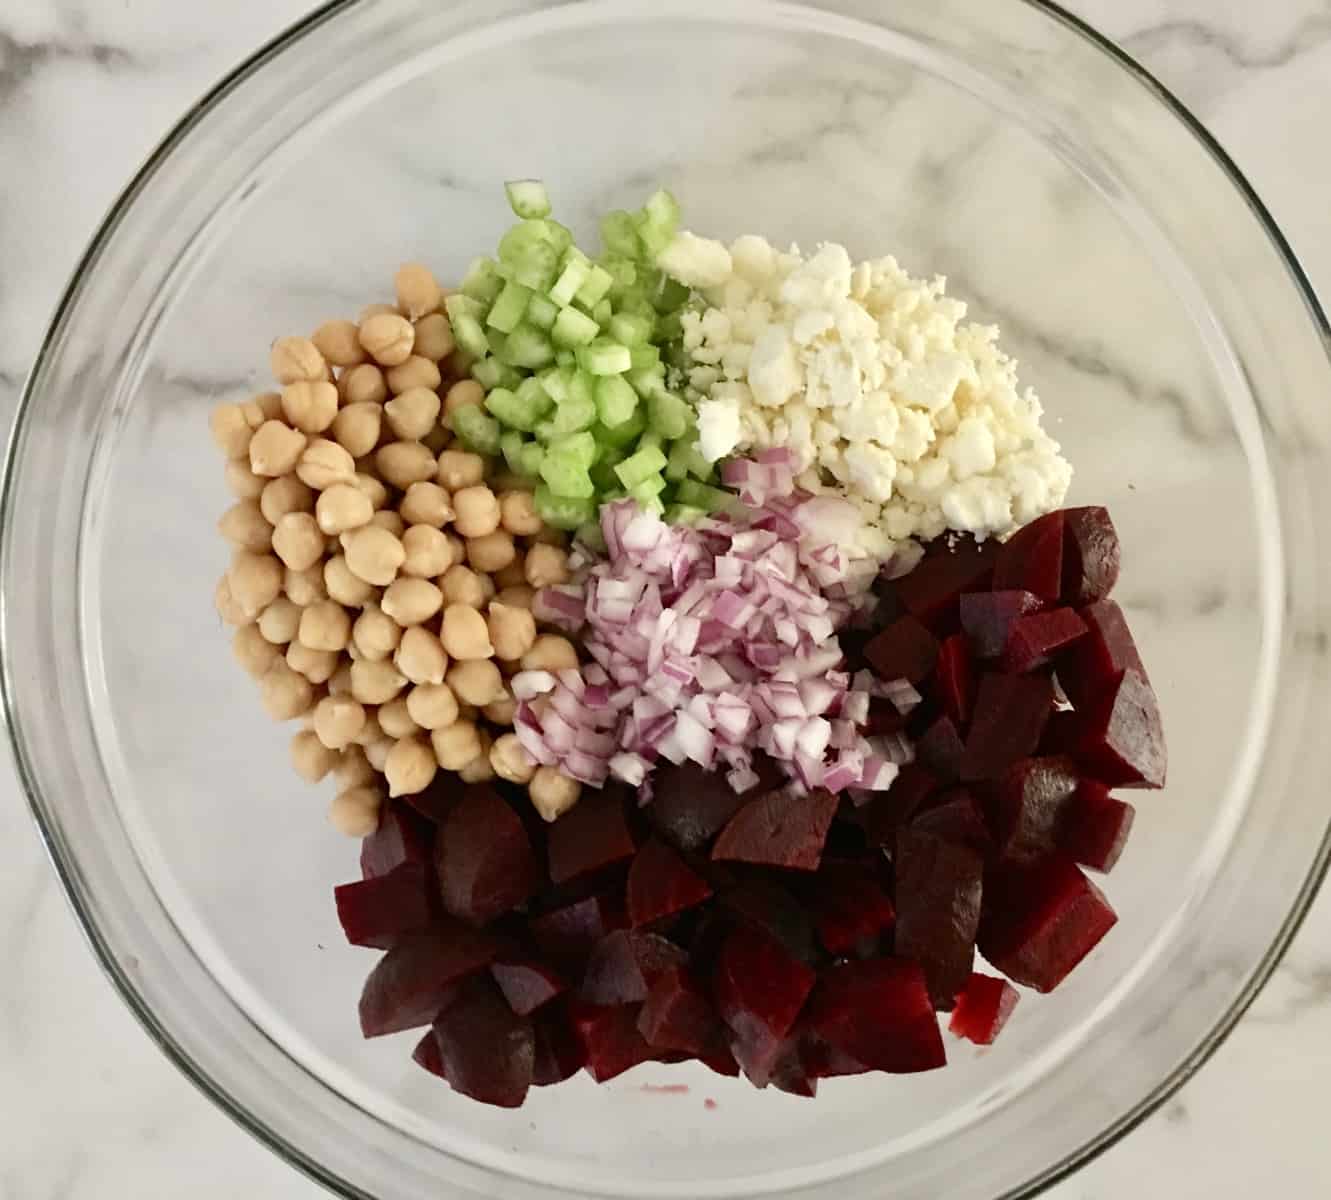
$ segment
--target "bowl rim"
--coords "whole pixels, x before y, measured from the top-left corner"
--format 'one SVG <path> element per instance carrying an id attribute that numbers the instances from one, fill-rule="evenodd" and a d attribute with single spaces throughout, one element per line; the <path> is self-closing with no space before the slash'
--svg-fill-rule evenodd
<path id="1" fill-rule="evenodd" d="M 10 659 L 4 652 L 8 621 L 0 602 L 0 707 L 19 782 L 40 838 L 80 930 L 104 974 L 147 1035 L 190 1083 L 227 1116 L 284 1162 L 345 1200 L 376 1200 L 371 1195 L 305 1154 L 260 1120 L 208 1075 L 163 1027 L 120 966 L 82 900 L 69 865 L 62 860 L 52 826 L 48 824 L 20 730 Z M 3 461 L 3 486 L 0 490 L 0 527 L 6 526 L 12 505 L 16 463 L 35 388 L 88 273 L 144 187 L 201 119 L 215 106 L 286 49 L 361 1 L 327 0 L 255 49 L 194 101 L 145 158 L 108 209 L 72 271 L 48 324 L 21 390 Z M 1086 1144 L 994 1200 L 1029 1200 L 1063 1181 L 1126 1137 L 1193 1078 L 1227 1039 L 1278 968 L 1331 868 L 1331 827 L 1320 842 L 1314 862 L 1276 936 L 1234 1001 L 1207 1035 L 1144 1099 Z M 1276 250 L 1331 359 L 1331 324 L 1307 273 L 1275 219 L 1239 166 L 1185 103 L 1123 47 L 1054 0 L 1016 0 L 1066 29 L 1136 80 L 1199 142 L 1241 197 Z"/>

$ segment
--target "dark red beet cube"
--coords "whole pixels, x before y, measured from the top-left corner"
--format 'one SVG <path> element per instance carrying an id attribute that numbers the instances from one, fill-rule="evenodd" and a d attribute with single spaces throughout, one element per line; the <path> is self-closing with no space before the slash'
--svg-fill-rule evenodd
<path id="1" fill-rule="evenodd" d="M 1106 874 L 1116 865 L 1127 843 L 1135 817 L 1134 807 L 1109 795 L 1107 787 L 1094 781 L 1083 780 L 1065 813 L 1059 828 L 1058 845 L 1077 863 Z"/>
<path id="2" fill-rule="evenodd" d="M 634 930 L 631 935 L 630 943 L 637 965 L 646 985 L 650 989 L 661 975 L 688 964 L 690 955 L 683 947 L 656 933 Z"/>
<path id="3" fill-rule="evenodd" d="M 1120 568 L 1120 545 L 1117 533 L 1106 509 L 1102 507 L 1084 507 L 1064 511 L 1064 548 L 1062 594 L 1064 603 L 1079 606 L 1099 601 L 1110 594 L 1117 582 Z"/>
<path id="4" fill-rule="evenodd" d="M 606 1006 L 641 1003 L 647 997 L 648 987 L 637 957 L 633 933 L 628 930 L 617 930 L 609 934 L 595 946 L 588 961 L 579 991 L 580 998 L 591 1005 Z"/>
<path id="5" fill-rule="evenodd" d="M 686 851 L 700 850 L 714 838 L 747 800 L 731 788 L 723 772 L 706 771 L 692 762 L 676 766 L 664 764 L 653 774 L 653 799 L 645 811 L 654 828 L 676 847 Z"/>
<path id="6" fill-rule="evenodd" d="M 529 1015 L 555 999 L 566 990 L 567 985 L 560 975 L 547 965 L 533 960 L 506 959 L 491 965 L 490 972 L 513 1012 L 521 1016 Z"/>
<path id="7" fill-rule="evenodd" d="M 1060 683 L 1075 708 L 1092 706 L 1096 699 L 1111 690 L 1125 671 L 1134 670 L 1144 681 L 1148 678 L 1124 614 L 1115 601 L 1103 600 L 1081 610 L 1080 614 L 1088 633 L 1062 653 L 1057 660 L 1057 670 Z"/>
<path id="8" fill-rule="evenodd" d="M 910 820 L 915 813 L 941 786 L 937 777 L 919 762 L 903 766 L 887 792 L 875 795 L 869 802 L 866 832 L 871 843 L 875 845 L 890 845 L 894 840 L 895 831 Z"/>
<path id="9" fill-rule="evenodd" d="M 899 832 L 895 862 L 897 922 L 895 936 L 896 954 L 919 962 L 924 972 L 933 1008 L 949 1010 L 972 971 L 981 908 L 984 862 L 980 854 L 966 846 L 911 827 Z"/>
<path id="10" fill-rule="evenodd" d="M 814 1035 L 806 1033 L 802 1039 L 802 1057 L 806 1073 L 817 1078 L 831 1078 L 861 1075 L 869 1072 L 870 1068 L 839 1049 L 830 1045 Z"/>
<path id="11" fill-rule="evenodd" d="M 1006 646 L 1000 659 L 1000 666 L 1005 671 L 1017 673 L 1028 672 L 1047 665 L 1058 652 L 1087 634 L 1087 626 L 1078 614 L 1070 608 L 1061 608 L 1030 615 L 1019 619 L 1013 623 Z"/>
<path id="12" fill-rule="evenodd" d="M 584 1049 L 563 1006 L 557 1002 L 532 1015 L 535 1047 L 533 1086 L 550 1086 L 570 1078 L 586 1065 Z"/>
<path id="13" fill-rule="evenodd" d="M 907 611 L 944 636 L 956 631 L 958 619 L 958 600 L 963 594 L 989 590 L 994 564 L 1000 547 L 992 540 L 977 544 L 972 538 L 942 539 L 935 540 L 924 560 L 906 576 L 893 582 L 891 586 L 896 598 Z"/>
<path id="14" fill-rule="evenodd" d="M 740 1068 L 728 1046 L 719 1045 L 698 1056 L 698 1061 L 717 1074 L 726 1077 L 734 1078 L 740 1074 Z"/>
<path id="15" fill-rule="evenodd" d="M 342 885 L 333 890 L 340 923 L 348 942 L 354 945 L 387 950 L 404 936 L 428 929 L 433 919 L 430 896 L 433 881 L 427 867 L 419 862 L 405 862 L 389 873 Z"/>
<path id="16" fill-rule="evenodd" d="M 627 906 L 630 924 L 636 928 L 669 917 L 700 904 L 712 895 L 712 888 L 682 860 L 679 854 L 660 838 L 649 840 L 637 854 L 629 871 L 627 890 Z"/>
<path id="17" fill-rule="evenodd" d="M 605 1083 L 632 1068 L 655 1057 L 655 1052 L 638 1030 L 639 1005 L 604 1007 L 579 1003 L 570 1008 L 571 1023 L 581 1045 L 589 1074 L 599 1083 Z"/>
<path id="18" fill-rule="evenodd" d="M 774 1063 L 777 1051 L 794 1024 L 817 978 L 811 969 L 791 956 L 779 943 L 753 930 L 742 930 L 731 935 L 722 947 L 713 971 L 714 998 L 720 1015 L 734 1035 L 731 1047 L 742 1068 L 746 1066 L 745 1055 L 752 1058 L 755 1073 L 760 1074 Z"/>
<path id="19" fill-rule="evenodd" d="M 985 855 L 991 848 L 993 841 L 983 810 L 972 793 L 962 788 L 955 788 L 933 799 L 917 813 L 910 824 L 910 828 L 966 846 Z"/>
<path id="20" fill-rule="evenodd" d="M 1051 853 L 1058 848 L 1061 830 L 1080 782 L 1075 764 L 1067 757 L 1039 757 L 1022 760 L 1011 767 L 996 785 L 994 793 L 994 813 L 1000 849 L 1005 858 L 1018 861 L 1028 861 Z"/>
<path id="21" fill-rule="evenodd" d="M 897 957 L 877 960 L 838 964 L 824 974 L 808 1004 L 805 1026 L 822 1041 L 870 1069 L 896 1073 L 909 1073 L 934 1069 L 946 1064 L 946 1056 L 937 1020 L 920 965 Z"/>
<path id="22" fill-rule="evenodd" d="M 920 763 L 942 783 L 951 783 L 960 778 L 965 756 L 965 745 L 955 723 L 949 716 L 939 716 L 923 733 L 917 740 L 915 750 Z"/>
<path id="23" fill-rule="evenodd" d="M 1087 774 L 1110 786 L 1157 788 L 1164 787 L 1167 771 L 1167 753 L 1156 697 L 1149 683 L 1138 672 L 1126 671 L 1111 692 L 1100 697 L 1091 706 L 1076 712 L 1074 755 Z"/>
<path id="24" fill-rule="evenodd" d="M 382 807 L 378 829 L 362 842 L 360 861 L 363 879 L 369 879 L 387 875 L 403 864 L 412 863 L 428 866 L 432 856 L 433 829 L 416 811 L 399 800 L 390 800 Z"/>
<path id="25" fill-rule="evenodd" d="M 967 640 L 963 635 L 958 634 L 945 639 L 939 648 L 933 685 L 944 712 L 959 729 L 964 729 L 969 722 L 974 700 L 975 678 Z"/>
<path id="26" fill-rule="evenodd" d="M 901 732 L 906 729 L 909 721 L 909 714 L 902 714 L 890 700 L 882 699 L 875 699 L 870 702 L 869 715 L 862 729 L 865 734 L 871 736 L 888 735 Z"/>
<path id="27" fill-rule="evenodd" d="M 962 779 L 973 781 L 996 778 L 1015 762 L 1034 753 L 1053 705 L 1054 691 L 1052 680 L 1044 675 L 1011 675 L 991 673 L 981 677 L 972 726 L 967 738 L 961 770 Z"/>
<path id="28" fill-rule="evenodd" d="M 773 882 L 757 878 L 747 880 L 725 891 L 719 898 L 721 907 L 744 926 L 757 931 L 776 942 L 800 962 L 811 962 L 815 955 L 814 932 L 811 919 L 803 906 L 787 891 Z M 705 962 L 709 956 L 706 947 L 702 947 L 695 941 L 694 955 Z M 719 943 L 714 949 L 719 952 Z"/>
<path id="29" fill-rule="evenodd" d="M 1020 590 L 1030 592 L 1046 601 L 1058 602 L 1062 591 L 1064 516 L 1063 511 L 1056 511 L 1039 518 L 1021 529 L 1006 542 L 998 554 L 994 570 L 993 591 Z"/>
<path id="30" fill-rule="evenodd" d="M 576 878 L 594 874 L 630 860 L 637 850 L 628 826 L 621 792 L 610 792 L 588 792 L 579 803 L 550 827 L 548 838 L 549 869 L 552 881 L 557 884 Z"/>
<path id="31" fill-rule="evenodd" d="M 686 970 L 676 967 L 660 975 L 652 986 L 639 1014 L 638 1027 L 644 1038 L 654 1049 L 680 1051 L 695 1055 L 703 1053 L 713 1046 L 721 1030 L 721 1022 L 704 987 Z"/>
<path id="32" fill-rule="evenodd" d="M 949 1024 L 951 1033 L 980 1045 L 992 1044 L 1014 1011 L 1020 995 L 1006 980 L 975 972 L 970 978 L 958 999 Z"/>
<path id="33" fill-rule="evenodd" d="M 1010 866 L 990 872 L 986 885 L 979 939 L 980 950 L 989 961 L 1012 980 L 1042 992 L 1052 991 L 1097 944 L 1118 919 L 1103 895 L 1070 860 L 1058 854 L 1027 866 Z"/>
<path id="34" fill-rule="evenodd" d="M 997 658 L 1006 646 L 1012 625 L 1021 618 L 1040 611 L 1045 604 L 1038 596 L 1026 591 L 1009 591 L 981 592 L 963 596 L 960 601 L 960 621 L 974 654 L 980 658 Z"/>
<path id="35" fill-rule="evenodd" d="M 475 784 L 467 789 L 441 828 L 436 845 L 436 862 L 445 909 L 454 915 L 473 924 L 484 925 L 526 902 L 541 884 L 541 871 L 522 821 L 494 788 Z"/>
<path id="36" fill-rule="evenodd" d="M 787 1040 L 777 1036 L 761 1025 L 755 1024 L 745 1028 L 742 1032 L 731 1031 L 728 1043 L 729 1051 L 739 1070 L 754 1087 L 762 1089 L 767 1087 L 783 1055 L 788 1052 Z"/>
<path id="37" fill-rule="evenodd" d="M 811 1099 L 817 1097 L 818 1077 L 810 1072 L 804 1052 L 803 1039 L 793 1038 L 787 1040 L 771 1070 L 770 1084 L 778 1090 L 791 1095 Z"/>
<path id="38" fill-rule="evenodd" d="M 460 781 L 456 775 L 441 772 L 425 791 L 400 798 L 410 809 L 434 826 L 442 825 L 467 790 L 467 786 Z"/>
<path id="39" fill-rule="evenodd" d="M 713 845 L 711 857 L 714 861 L 745 862 L 794 870 L 812 871 L 818 868 L 829 829 L 839 804 L 837 796 L 819 788 L 804 797 L 785 792 L 771 793 L 751 801 L 734 816 Z"/>
<path id="40" fill-rule="evenodd" d="M 362 992 L 359 1009 L 362 1032 L 367 1039 L 429 1024 L 452 998 L 457 984 L 468 976 L 484 970 L 506 947 L 503 941 L 488 933 L 448 919 L 427 932 L 406 936 L 382 957 L 368 978 Z"/>
<path id="41" fill-rule="evenodd" d="M 915 617 L 909 615 L 900 618 L 870 640 L 864 649 L 864 656 L 879 677 L 885 681 L 903 680 L 918 684 L 933 672 L 939 651 L 939 642 L 925 625 Z"/>
<path id="42" fill-rule="evenodd" d="M 533 1026 L 529 1018 L 514 1014 L 491 979 L 478 975 L 461 984 L 455 998 L 436 1019 L 432 1028 L 440 1053 L 444 1075 L 453 1090 L 487 1104 L 508 1108 L 520 1107 L 533 1081 L 535 1051 Z"/>
<path id="43" fill-rule="evenodd" d="M 425 1070 L 441 1079 L 445 1078 L 443 1063 L 438 1043 L 432 1029 L 426 1032 L 417 1044 L 412 1055 L 414 1061 Z"/>
<path id="44" fill-rule="evenodd" d="M 849 955 L 866 943 L 871 943 L 894 927 L 896 916 L 892 902 L 881 886 L 873 878 L 849 876 L 838 872 L 836 876 L 820 877 L 815 886 L 811 907 L 819 938 L 826 950 L 834 956 Z"/>
<path id="45" fill-rule="evenodd" d="M 626 927 L 626 917 L 616 899 L 609 895 L 596 895 L 551 911 L 531 920 L 529 930 L 538 947 L 553 959 L 563 962 L 585 958 L 599 942 L 611 932 Z"/>

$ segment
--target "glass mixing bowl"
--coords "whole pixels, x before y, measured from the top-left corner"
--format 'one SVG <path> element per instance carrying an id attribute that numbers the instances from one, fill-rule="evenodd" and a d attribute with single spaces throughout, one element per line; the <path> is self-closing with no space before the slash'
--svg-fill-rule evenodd
<path id="1" fill-rule="evenodd" d="M 1327 864 L 1331 739 L 1325 735 L 1331 556 L 1331 383 L 1326 322 L 1279 232 L 1236 170 L 1174 100 L 1121 54 L 1052 6 L 1017 0 L 825 0 L 803 5 L 730 0 L 589 0 L 585 3 L 387 1 L 331 5 L 256 56 L 190 112 L 129 187 L 92 244 L 50 330 L 24 399 L 8 466 L 2 518 L 5 700 L 22 777 L 64 885 L 107 972 L 163 1049 L 219 1104 L 293 1163 L 346 1196 L 838 1197 L 970 1200 L 1029 1195 L 1125 1133 L 1197 1068 L 1237 1020 L 1285 948 Z M 751 230 L 809 245 L 830 236 L 862 255 L 893 252 L 917 272 L 944 272 L 982 318 L 1000 321 L 1078 471 L 1073 500 L 1109 504 L 1127 548 L 1121 591 L 1159 692 L 1173 752 L 1169 790 L 1140 796 L 1137 835 L 1107 887 L 1121 924 L 1054 996 L 1025 996 L 1002 1040 L 986 1052 L 952 1042 L 949 1068 L 925 1077 L 830 1080 L 811 1103 L 680 1067 L 644 1067 L 604 1088 L 580 1078 L 503 1113 L 455 1096 L 410 1063 L 411 1037 L 363 1043 L 355 1003 L 373 956 L 341 944 L 329 889 L 356 872 L 356 850 L 325 824 L 324 798 L 293 780 L 284 732 L 267 723 L 214 615 L 212 589 L 228 558 L 213 522 L 228 502 L 205 418 L 213 403 L 265 388 L 268 342 L 385 296 L 397 262 L 420 257 L 450 279 L 504 227 L 501 181 L 540 175 L 583 235 L 595 211 L 636 204 L 658 181 L 676 189 L 692 227 L 725 236 Z"/>

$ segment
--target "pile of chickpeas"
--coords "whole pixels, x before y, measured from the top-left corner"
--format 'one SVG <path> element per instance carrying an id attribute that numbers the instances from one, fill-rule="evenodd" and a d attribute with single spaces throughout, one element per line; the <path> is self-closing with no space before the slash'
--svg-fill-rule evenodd
<path id="1" fill-rule="evenodd" d="M 371 305 L 358 321 L 330 320 L 308 337 L 282 337 L 271 348 L 272 373 L 282 389 L 212 411 L 211 433 L 226 457 L 225 479 L 236 500 L 217 525 L 235 552 L 215 594 L 219 614 L 234 630 L 236 660 L 258 681 L 263 706 L 276 721 L 304 721 L 291 746 L 293 765 L 311 783 L 334 774 L 339 784 L 330 819 L 345 834 L 364 837 L 376 829 L 383 798 L 423 792 L 441 769 L 472 783 L 497 777 L 527 786 L 535 808 L 551 822 L 577 802 L 580 785 L 551 767 L 537 767 L 511 730 L 516 705 L 506 680 L 521 669 L 559 670 L 578 666 L 577 649 L 562 636 L 539 631 L 531 610 L 534 591 L 568 578 L 565 538 L 539 520 L 528 485 L 507 475 L 502 465 L 453 445 L 449 414 L 485 398 L 481 385 L 469 379 L 442 308 L 444 293 L 427 267 L 409 263 L 396 273 L 397 305 Z"/>

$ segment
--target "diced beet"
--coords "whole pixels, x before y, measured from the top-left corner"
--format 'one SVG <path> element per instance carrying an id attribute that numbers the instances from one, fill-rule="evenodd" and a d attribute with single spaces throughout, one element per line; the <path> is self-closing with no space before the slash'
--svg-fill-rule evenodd
<path id="1" fill-rule="evenodd" d="M 811 1099 L 817 1097 L 818 1077 L 809 1071 L 805 1058 L 802 1038 L 792 1038 L 787 1040 L 771 1070 L 770 1084 L 778 1090 L 791 1095 Z"/>
<path id="2" fill-rule="evenodd" d="M 1109 795 L 1109 789 L 1096 781 L 1083 780 L 1063 816 L 1058 839 L 1060 847 L 1079 864 L 1104 873 L 1111 871 L 1118 861 L 1127 843 L 1135 817 L 1134 807 Z"/>
<path id="3" fill-rule="evenodd" d="M 911 827 L 899 832 L 895 859 L 897 924 L 895 934 L 896 954 L 918 961 L 924 971 L 933 1008 L 950 1010 L 971 972 L 980 918 L 984 862 L 980 854 L 966 846 Z"/>
<path id="4" fill-rule="evenodd" d="M 529 930 L 535 942 L 550 957 L 561 962 L 585 958 L 601 940 L 614 930 L 626 927 L 626 917 L 615 899 L 608 895 L 595 895 L 531 919 Z"/>
<path id="5" fill-rule="evenodd" d="M 899 619 L 876 635 L 864 648 L 864 656 L 879 677 L 885 681 L 906 680 L 913 684 L 921 682 L 933 672 L 939 651 L 938 639 L 916 618 L 908 615 Z"/>
<path id="6" fill-rule="evenodd" d="M 404 936 L 428 929 L 433 919 L 429 893 L 433 883 L 428 868 L 421 862 L 404 862 L 389 873 L 338 886 L 334 890 L 335 902 L 340 923 L 348 942 L 354 945 L 387 950 Z"/>
<path id="7" fill-rule="evenodd" d="M 862 1075 L 869 1072 L 870 1068 L 839 1049 L 830 1045 L 815 1035 L 806 1032 L 802 1039 L 802 1060 L 807 1074 L 817 1078 L 830 1078 Z"/>
<path id="8" fill-rule="evenodd" d="M 884 699 L 871 700 L 868 717 L 863 727 L 863 732 L 870 736 L 879 736 L 888 735 L 904 731 L 907 727 L 910 715 L 901 713 L 891 701 Z"/>
<path id="9" fill-rule="evenodd" d="M 1006 980 L 975 972 L 970 978 L 958 999 L 949 1024 L 951 1033 L 980 1045 L 991 1045 L 1010 1017 L 1019 1000 L 1019 993 Z"/>
<path id="10" fill-rule="evenodd" d="M 724 1045 L 719 1045 L 698 1056 L 698 1061 L 717 1074 L 725 1077 L 734 1078 L 740 1074 L 740 1069 L 728 1047 Z"/>
<path id="11" fill-rule="evenodd" d="M 533 960 L 506 959 L 492 964 L 490 970 L 512 1011 L 521 1016 L 529 1015 L 555 999 L 566 990 L 567 985 L 560 975 L 547 965 Z"/>
<path id="12" fill-rule="evenodd" d="M 505 1108 L 520 1107 L 533 1081 L 535 1055 L 534 1034 L 530 1019 L 513 1013 L 495 983 L 486 976 L 475 976 L 460 985 L 457 996 L 434 1021 L 433 1030 L 440 1053 L 444 1075 L 453 1090 L 484 1103 Z"/>
<path id="13" fill-rule="evenodd" d="M 774 1064 L 782 1043 L 793 1026 L 817 978 L 814 971 L 794 958 L 775 941 L 755 931 L 737 931 L 728 938 L 717 958 L 712 981 L 718 1013 L 732 1032 L 731 1048 L 736 1060 L 751 1078 L 763 1078 Z"/>
<path id="14" fill-rule="evenodd" d="M 1110 594 L 1118 580 L 1120 568 L 1120 545 L 1117 533 L 1106 509 L 1097 506 L 1064 510 L 1064 554 L 1062 576 L 1062 595 L 1065 603 L 1080 606 L 1101 600 Z"/>
<path id="15" fill-rule="evenodd" d="M 1050 602 L 1058 602 L 1062 591 L 1064 516 L 1063 511 L 1054 511 L 1021 528 L 1003 546 L 996 559 L 993 580 L 993 591 L 1024 590 Z"/>
<path id="16" fill-rule="evenodd" d="M 705 989 L 689 972 L 682 968 L 676 967 L 660 975 L 652 986 L 638 1018 L 638 1029 L 654 1049 L 681 1051 L 696 1055 L 706 1052 L 715 1041 L 722 1025 Z"/>
<path id="17" fill-rule="evenodd" d="M 667 843 L 658 838 L 652 838 L 639 851 L 629 871 L 627 890 L 627 908 L 631 926 L 638 927 L 669 917 L 702 903 L 712 895 L 712 889 Z"/>
<path id="18" fill-rule="evenodd" d="M 444 1066 L 438 1043 L 432 1028 L 425 1033 L 417 1044 L 413 1052 L 413 1061 L 430 1073 L 442 1079 L 446 1078 L 444 1072 Z"/>
<path id="19" fill-rule="evenodd" d="M 1000 661 L 1001 668 L 1007 672 L 1022 673 L 1032 671 L 1049 663 L 1057 653 L 1086 634 L 1087 626 L 1078 614 L 1070 608 L 1060 608 L 1027 616 L 1014 621 Z"/>
<path id="20" fill-rule="evenodd" d="M 804 797 L 785 792 L 770 793 L 750 802 L 735 815 L 716 840 L 711 856 L 714 861 L 744 862 L 795 870 L 813 871 L 818 868 L 827 834 L 839 802 L 836 795 L 818 788 Z"/>
<path id="21" fill-rule="evenodd" d="M 882 934 L 891 930 L 895 923 L 895 910 L 889 897 L 877 882 L 867 877 L 856 878 L 839 873 L 824 879 L 820 876 L 813 888 L 812 909 L 819 938 L 828 952 L 835 956 L 849 955 L 866 943 L 874 943 Z"/>
<path id="22" fill-rule="evenodd" d="M 807 963 L 815 958 L 815 938 L 811 919 L 805 909 L 788 891 L 768 880 L 749 879 L 726 891 L 719 897 L 721 906 L 746 927 L 757 930 L 774 940 L 799 961 Z M 708 955 L 695 944 L 695 958 L 701 956 L 705 960 Z"/>
<path id="23" fill-rule="evenodd" d="M 918 811 L 910 824 L 910 828 L 966 846 L 983 855 L 990 850 L 993 840 L 983 811 L 973 794 L 964 788 L 956 788 L 936 797 Z"/>
<path id="24" fill-rule="evenodd" d="M 771 1081 L 772 1075 L 788 1048 L 786 1039 L 777 1036 L 761 1025 L 752 1024 L 740 1032 L 731 1030 L 728 1042 L 729 1051 L 742 1074 L 755 1088 L 765 1089 Z"/>
<path id="25" fill-rule="evenodd" d="M 1072 704 L 1078 708 L 1090 706 L 1100 696 L 1111 690 L 1125 671 L 1135 670 L 1144 680 L 1148 678 L 1124 614 L 1115 601 L 1103 600 L 1082 609 L 1080 615 L 1087 628 L 1087 634 L 1062 653 L 1057 660 L 1057 670 L 1060 683 Z"/>
<path id="26" fill-rule="evenodd" d="M 1068 859 L 1057 854 L 1027 866 L 1009 866 L 990 872 L 986 887 L 978 946 L 988 961 L 1014 981 L 1045 993 L 1053 990 L 1098 943 L 1118 919 L 1100 890 Z"/>
<path id="27" fill-rule="evenodd" d="M 468 976 L 484 970 L 507 946 L 493 935 L 447 919 L 428 932 L 406 936 L 382 957 L 366 981 L 359 1004 L 361 1029 L 365 1037 L 375 1037 L 429 1024 L 452 997 L 457 983 Z"/>
<path id="28" fill-rule="evenodd" d="M 1027 591 L 1016 590 L 973 593 L 962 597 L 960 603 L 960 621 L 974 654 L 980 658 L 997 658 L 1006 646 L 1012 625 L 1021 618 L 1040 611 L 1045 603 L 1037 596 Z"/>
<path id="29" fill-rule="evenodd" d="M 887 791 L 874 796 L 867 807 L 869 816 L 865 826 L 871 844 L 882 846 L 892 844 L 897 829 L 909 821 L 914 814 L 940 787 L 940 780 L 919 762 L 903 766 Z"/>
<path id="30" fill-rule="evenodd" d="M 1053 704 L 1054 694 L 1052 680 L 1044 675 L 1013 675 L 990 673 L 981 678 L 977 696 L 974 719 L 966 743 L 961 772 L 962 779 L 973 781 L 996 778 L 1015 762 L 1035 752 Z"/>
<path id="31" fill-rule="evenodd" d="M 432 856 L 433 829 L 417 812 L 400 800 L 389 800 L 382 807 L 378 829 L 362 842 L 360 861 L 363 879 L 369 879 L 387 875 L 403 864 L 413 863 L 428 867 Z"/>
<path id="32" fill-rule="evenodd" d="M 939 649 L 933 685 L 945 713 L 959 729 L 964 729 L 970 720 L 974 700 L 975 680 L 967 639 L 962 635 L 956 634 L 944 640 Z"/>
<path id="33" fill-rule="evenodd" d="M 1076 714 L 1070 709 L 1056 709 L 1050 715 L 1040 739 L 1039 752 L 1042 756 L 1071 756 L 1075 750 L 1078 730 Z"/>
<path id="34" fill-rule="evenodd" d="M 661 975 L 687 964 L 690 956 L 683 947 L 656 933 L 634 930 L 630 936 L 630 943 L 637 965 L 646 985 L 650 989 Z"/>
<path id="35" fill-rule="evenodd" d="M 1164 787 L 1167 773 L 1167 753 L 1156 697 L 1149 683 L 1135 671 L 1126 671 L 1112 691 L 1101 697 L 1092 706 L 1076 712 L 1074 755 L 1089 775 L 1110 786 L 1156 788 Z"/>
<path id="36" fill-rule="evenodd" d="M 606 1006 L 641 1003 L 647 996 L 648 988 L 635 951 L 633 933 L 628 930 L 617 930 L 609 934 L 596 945 L 591 954 L 579 991 L 580 998 L 591 1005 Z"/>
<path id="37" fill-rule="evenodd" d="M 958 620 L 958 600 L 963 594 L 989 590 L 994 564 L 999 548 L 993 539 L 978 544 L 971 538 L 942 539 L 935 540 L 925 559 L 906 576 L 892 582 L 891 589 L 906 611 L 920 619 L 938 634 L 945 636 L 956 631 Z"/>
<path id="38" fill-rule="evenodd" d="M 726 780 L 725 773 L 708 771 L 690 762 L 677 766 L 663 764 L 653 775 L 653 799 L 645 812 L 655 829 L 678 848 L 687 851 L 700 850 L 713 839 L 747 800 L 736 793 Z"/>
<path id="39" fill-rule="evenodd" d="M 897 958 L 838 964 L 823 975 L 808 1004 L 804 1025 L 824 1042 L 870 1068 L 897 1074 L 929 1070 L 946 1065 L 946 1054 L 922 968 L 916 963 Z"/>
<path id="40" fill-rule="evenodd" d="M 1018 861 L 1028 861 L 1051 853 L 1058 847 L 1060 832 L 1079 785 L 1078 771 L 1071 759 L 1064 757 L 1038 757 L 1019 761 L 1005 773 L 994 788 L 994 811 L 1000 850 L 1005 858 Z"/>
<path id="41" fill-rule="evenodd" d="M 956 781 L 960 777 L 965 755 L 965 744 L 953 720 L 947 716 L 939 716 L 923 733 L 917 740 L 915 748 L 918 759 L 940 782 L 948 783 Z"/>
<path id="42" fill-rule="evenodd" d="M 631 859 L 637 850 L 626 819 L 623 801 L 618 791 L 601 793 L 592 791 L 585 793 L 581 801 L 549 828 L 548 849 L 550 876 L 554 883 L 559 884 L 578 877 L 594 874 Z"/>
<path id="43" fill-rule="evenodd" d="M 584 1049 L 572 1026 L 568 1015 L 561 1004 L 555 1003 L 532 1015 L 535 1045 L 533 1085 L 538 1087 L 556 1084 L 570 1078 L 587 1064 Z"/>
<path id="44" fill-rule="evenodd" d="M 435 826 L 442 825 L 467 790 L 467 785 L 462 784 L 455 774 L 440 772 L 424 791 L 401 798 L 412 810 Z"/>
<path id="45" fill-rule="evenodd" d="M 541 884 L 541 871 L 522 822 L 496 790 L 483 784 L 469 787 L 441 828 L 436 845 L 436 862 L 444 905 L 451 914 L 481 926 L 525 903 Z"/>
<path id="46" fill-rule="evenodd" d="M 572 1026 L 582 1046 L 588 1072 L 597 1083 L 605 1083 L 632 1068 L 655 1057 L 655 1053 L 638 1030 L 639 1005 L 620 1005 L 605 1007 L 582 1003 L 571 1006 L 570 1013 Z"/>

